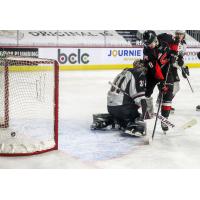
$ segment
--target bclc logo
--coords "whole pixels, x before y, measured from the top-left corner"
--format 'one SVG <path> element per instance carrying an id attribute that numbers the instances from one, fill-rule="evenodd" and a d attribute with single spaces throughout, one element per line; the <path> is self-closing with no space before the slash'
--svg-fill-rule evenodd
<path id="1" fill-rule="evenodd" d="M 89 63 L 89 54 L 85 53 L 81 53 L 81 49 L 78 49 L 77 53 L 72 53 L 68 55 L 64 53 L 63 52 L 62 54 L 60 49 L 58 49 L 58 60 L 60 64 L 65 64 L 69 62 L 70 64 L 74 64 L 78 63 L 78 64 L 82 63 L 85 64 Z"/>

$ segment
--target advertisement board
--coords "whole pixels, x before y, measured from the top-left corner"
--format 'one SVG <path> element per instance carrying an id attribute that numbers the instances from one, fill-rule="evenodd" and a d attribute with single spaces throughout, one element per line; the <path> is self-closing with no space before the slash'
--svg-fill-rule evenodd
<path id="1" fill-rule="evenodd" d="M 21 56 L 26 56 L 38 58 L 38 48 L 15 48 L 9 47 L 11 48 L 0 48 L 0 55 L 3 55 L 1 56 L 6 55 Z"/>
<path id="2" fill-rule="evenodd" d="M 142 58 L 143 56 L 142 52 L 142 48 L 47 48 L 39 48 L 39 55 L 40 57 L 56 59 L 59 63 L 61 67 L 61 69 L 83 69 L 81 68 L 90 69 L 110 69 L 127 67 L 131 67 L 133 62 L 136 58 Z"/>
<path id="3" fill-rule="evenodd" d="M 108 69 L 120 69 L 128 67 L 132 67 L 134 60 L 138 58 L 143 59 L 143 47 L 133 48 L 70 48 L 64 47 L 66 48 L 46 47 L 39 48 L 31 47 L 27 48 L 19 47 L 1 47 L 0 50 L 1 55 L 6 54 L 18 56 L 27 56 L 45 58 L 54 59 L 58 61 L 60 66 L 60 70 L 85 70 Z M 198 59 L 197 54 L 200 50 L 200 48 L 187 48 L 184 58 L 186 65 L 190 67 L 200 67 L 200 60 Z"/>
<path id="4" fill-rule="evenodd" d="M 200 52 L 200 48 L 187 48 L 186 51 L 184 58 L 185 63 L 190 67 L 200 67 L 200 61 L 197 56 L 197 53 Z"/>

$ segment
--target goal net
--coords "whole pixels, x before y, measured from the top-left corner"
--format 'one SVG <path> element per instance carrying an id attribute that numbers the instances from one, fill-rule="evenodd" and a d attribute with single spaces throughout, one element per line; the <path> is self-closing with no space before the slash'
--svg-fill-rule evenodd
<path id="1" fill-rule="evenodd" d="M 59 67 L 57 61 L 49 59 L 45 59 L 29 57 L 9 56 L 0 59 L 0 155 L 10 156 L 31 155 L 46 152 L 52 150 L 56 150 L 58 147 L 58 79 Z"/>

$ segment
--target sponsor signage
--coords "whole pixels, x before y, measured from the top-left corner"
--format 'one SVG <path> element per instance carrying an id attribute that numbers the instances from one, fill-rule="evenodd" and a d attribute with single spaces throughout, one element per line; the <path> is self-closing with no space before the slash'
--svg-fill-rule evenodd
<path id="1" fill-rule="evenodd" d="M 69 54 L 62 52 L 61 53 L 61 49 L 58 49 L 58 51 L 57 55 L 58 55 L 57 59 L 60 64 L 87 64 L 89 63 L 89 59 L 90 55 L 88 53 L 84 53 L 84 52 L 80 50 L 82 49 L 77 49 L 77 51 L 73 51 L 72 53 L 67 53 Z"/>
<path id="2" fill-rule="evenodd" d="M 39 58 L 38 57 L 38 48 L 0 48 L 0 54 L 1 56 L 6 55 L 22 56 L 26 56 Z"/>
<path id="3" fill-rule="evenodd" d="M 143 48 L 57 48 L 53 47 L 49 48 L 13 48 L 9 47 L 4 48 L 0 47 L 0 55 L 28 56 L 35 57 L 54 59 L 59 62 L 60 66 L 65 66 L 70 68 L 68 69 L 84 69 L 84 67 L 87 69 L 105 69 L 110 68 L 110 69 L 127 67 L 131 67 L 135 59 L 138 58 L 143 59 Z M 191 67 L 197 67 L 200 65 L 200 61 L 197 57 L 197 54 L 200 50 L 199 48 L 187 48 L 184 58 L 186 64 Z"/>
<path id="4" fill-rule="evenodd" d="M 114 49 L 110 49 L 108 55 L 108 56 L 115 57 L 119 56 L 120 57 L 141 57 L 142 55 L 142 49 L 117 49 L 119 50 Z"/>
<path id="5" fill-rule="evenodd" d="M 39 53 L 40 57 L 48 58 L 52 58 L 58 60 L 59 64 L 64 65 L 81 65 L 110 64 L 132 64 L 135 59 L 138 58 L 142 58 L 143 56 L 143 49 L 141 48 L 47 48 L 39 48 Z"/>
<path id="6" fill-rule="evenodd" d="M 186 63 L 199 63 L 200 61 L 197 56 L 197 54 L 200 50 L 200 48 L 188 48 L 187 47 L 186 52 L 184 56 L 184 59 Z"/>

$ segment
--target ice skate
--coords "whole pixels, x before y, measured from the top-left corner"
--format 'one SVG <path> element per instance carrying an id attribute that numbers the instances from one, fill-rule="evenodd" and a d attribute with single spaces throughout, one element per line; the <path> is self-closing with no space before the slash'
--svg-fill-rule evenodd
<path id="1" fill-rule="evenodd" d="M 167 125 L 165 123 L 161 122 L 161 127 L 164 133 L 165 135 L 166 133 L 169 129 Z"/>

